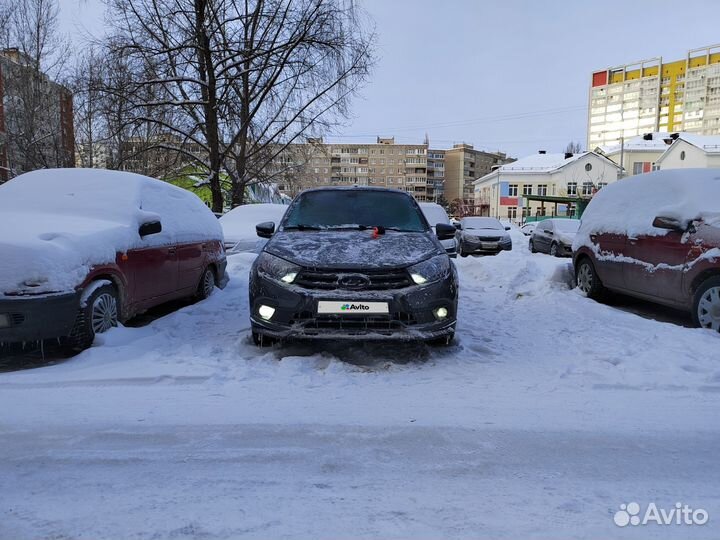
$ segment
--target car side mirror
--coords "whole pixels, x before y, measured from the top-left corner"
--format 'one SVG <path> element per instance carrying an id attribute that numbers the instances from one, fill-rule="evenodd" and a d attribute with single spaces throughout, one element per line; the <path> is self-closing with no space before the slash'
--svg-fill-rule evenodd
<path id="1" fill-rule="evenodd" d="M 264 222 L 256 225 L 256 232 L 258 237 L 263 238 L 270 238 L 274 234 L 275 230 L 275 222 Z"/>
<path id="2" fill-rule="evenodd" d="M 459 223 L 455 223 L 457 224 L 454 224 L 455 229 L 458 230 L 462 230 L 461 224 Z"/>
<path id="3" fill-rule="evenodd" d="M 449 239 L 454 238 L 456 230 L 454 226 L 442 223 L 438 223 L 435 227 L 436 236 L 440 240 L 445 240 Z"/>
<path id="4" fill-rule="evenodd" d="M 652 223 L 653 227 L 680 232 L 686 232 L 686 227 L 678 219 L 666 216 L 657 216 Z"/>
<path id="5" fill-rule="evenodd" d="M 505 226 L 504 228 L 506 231 L 510 231 L 511 229 L 511 227 L 509 226 Z"/>
<path id="6" fill-rule="evenodd" d="M 152 221 L 144 223 L 140 226 L 138 231 L 141 238 L 146 236 L 160 233 L 162 230 L 162 225 L 160 221 Z"/>

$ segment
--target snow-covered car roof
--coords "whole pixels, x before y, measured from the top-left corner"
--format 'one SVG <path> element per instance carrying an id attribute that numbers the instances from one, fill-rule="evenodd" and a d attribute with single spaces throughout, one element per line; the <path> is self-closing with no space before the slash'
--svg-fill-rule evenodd
<path id="1" fill-rule="evenodd" d="M 222 230 L 212 212 L 192 193 L 162 181 L 131 173 L 93 169 L 48 169 L 23 174 L 0 186 L 0 250 L 4 256 L 0 260 L 0 293 L 35 293 L 69 291 L 79 285 L 92 267 L 114 262 L 117 254 L 131 249 L 215 239 L 222 240 Z M 141 238 L 138 231 L 140 224 L 156 220 L 161 221 L 163 229 L 161 233 Z"/>
<path id="2" fill-rule="evenodd" d="M 648 235 L 659 236 L 667 234 L 667 230 L 653 227 L 652 224 L 656 216 L 672 217 L 685 224 L 697 218 L 717 220 L 720 215 L 720 169 L 678 169 L 674 170 L 663 170 L 635 176 L 610 184 L 595 194 L 582 217 L 580 230 L 573 246 L 589 245 L 589 234 L 608 233 L 632 236 Z"/>

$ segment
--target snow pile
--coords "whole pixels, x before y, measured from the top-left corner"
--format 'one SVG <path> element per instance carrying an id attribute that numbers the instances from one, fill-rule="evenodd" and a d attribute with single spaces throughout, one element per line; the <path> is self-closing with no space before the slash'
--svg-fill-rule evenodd
<path id="1" fill-rule="evenodd" d="M 289 205 L 268 203 L 242 205 L 233 209 L 219 219 L 220 224 L 223 230 L 226 244 L 232 244 L 236 246 L 233 250 L 237 251 L 244 250 L 252 250 L 259 243 L 265 243 L 258 238 L 255 228 L 257 224 L 270 221 L 274 222 L 277 228 Z"/>
<path id="2" fill-rule="evenodd" d="M 0 186 L 0 293 L 42 293 L 71 291 L 80 284 L 93 266 L 115 262 L 117 253 L 133 249 L 182 242 L 222 239 L 222 232 L 214 216 L 194 194 L 160 181 L 129 173 L 88 169 L 58 169 L 37 171 L 22 175 Z M 138 232 L 139 225 L 159 219 L 164 227 L 161 233 L 141 239 Z"/>
<path id="3" fill-rule="evenodd" d="M 582 217 L 581 226 L 573 244 L 575 250 L 582 246 L 592 246 L 590 239 L 591 234 L 609 233 L 630 236 L 661 236 L 667 234 L 667 230 L 651 226 L 656 216 L 662 216 L 676 219 L 684 226 L 694 219 L 716 220 L 720 212 L 720 169 L 679 169 L 677 170 L 663 170 L 636 176 L 611 184 L 601 190 L 595 195 Z"/>

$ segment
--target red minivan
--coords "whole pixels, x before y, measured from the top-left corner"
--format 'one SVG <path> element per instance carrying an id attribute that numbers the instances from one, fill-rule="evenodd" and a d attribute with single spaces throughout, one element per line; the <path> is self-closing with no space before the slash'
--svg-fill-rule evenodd
<path id="1" fill-rule="evenodd" d="M 222 230 L 215 216 L 194 194 L 165 182 L 130 173 L 90 169 L 57 169 L 31 172 L 17 177 L 0 186 L 0 343 L 29 342 L 55 338 L 71 353 L 90 347 L 96 335 L 148 309 L 171 300 L 188 297 L 206 298 L 216 286 L 224 287 L 227 282 Z"/>
<path id="2" fill-rule="evenodd" d="M 681 169 L 654 172 L 624 179 L 601 190 L 593 199 L 582 217 L 581 225 L 573 244 L 573 257 L 578 288 L 592 298 L 600 297 L 608 289 L 691 312 L 695 324 L 720 332 L 720 169 Z"/>

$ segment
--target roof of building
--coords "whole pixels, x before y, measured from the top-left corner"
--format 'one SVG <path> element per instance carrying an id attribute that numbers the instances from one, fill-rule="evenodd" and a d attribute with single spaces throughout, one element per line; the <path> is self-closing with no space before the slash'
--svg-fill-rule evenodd
<path id="1" fill-rule="evenodd" d="M 678 139 L 684 140 L 686 142 L 703 150 L 708 153 L 720 153 L 720 135 L 703 135 L 692 133 L 680 133 Z"/>
<path id="2" fill-rule="evenodd" d="M 643 151 L 648 152 L 664 152 L 669 145 L 668 140 L 672 140 L 670 134 L 666 132 L 654 132 L 630 138 L 624 141 L 624 150 L 631 152 L 635 151 L 639 152 Z M 621 152 L 621 146 L 619 142 L 616 144 L 600 146 L 596 149 L 606 156 Z M 648 135 L 652 138 L 649 140 L 645 139 Z"/>
<path id="3" fill-rule="evenodd" d="M 592 155 L 598 158 L 606 161 L 616 167 L 618 166 L 606 157 L 598 153 L 586 151 L 566 157 L 564 153 L 542 153 L 535 154 L 521 158 L 514 162 L 502 166 L 490 173 L 476 180 L 478 183 L 484 180 L 496 176 L 498 172 L 502 173 L 519 174 L 544 174 L 556 171 L 566 166 L 587 156 Z"/>

